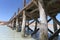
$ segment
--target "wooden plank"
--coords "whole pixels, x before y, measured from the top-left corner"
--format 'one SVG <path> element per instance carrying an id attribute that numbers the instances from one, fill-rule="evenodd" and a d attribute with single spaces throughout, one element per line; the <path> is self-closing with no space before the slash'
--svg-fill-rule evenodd
<path id="1" fill-rule="evenodd" d="M 31 14 L 38 10 L 38 8 L 35 9 L 30 12 Z"/>

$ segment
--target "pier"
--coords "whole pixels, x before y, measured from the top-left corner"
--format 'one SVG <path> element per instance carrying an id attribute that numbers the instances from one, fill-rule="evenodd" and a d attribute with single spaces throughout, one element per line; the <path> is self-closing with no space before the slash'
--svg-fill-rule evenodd
<path id="1" fill-rule="evenodd" d="M 39 34 L 39 37 L 38 37 L 39 39 L 36 40 L 56 40 L 56 38 L 57 38 L 57 40 L 59 39 L 57 37 L 59 37 L 59 33 L 60 33 L 60 21 L 59 20 L 57 20 L 56 16 L 59 14 L 60 14 L 60 0 L 32 0 L 29 2 L 29 4 L 26 4 L 26 0 L 23 0 L 24 1 L 24 6 L 22 10 L 21 11 L 19 7 L 17 11 L 18 11 L 18 13 L 15 12 L 14 15 L 10 18 L 10 20 L 7 22 L 7 26 L 13 30 L 15 30 L 16 32 L 19 32 L 19 33 L 21 37 L 28 39 L 27 38 L 33 38 L 34 35 L 36 37 L 37 32 Z M 51 20 L 53 20 L 53 24 L 52 25 L 53 25 L 53 29 L 54 29 L 53 31 L 52 30 L 48 28 L 48 25 Z M 31 28 L 30 25 L 32 25 L 34 23 L 35 25 L 34 25 L 34 28 L 33 28 L 33 26 Z M 50 32 L 50 37 L 48 36 L 49 33 L 48 32 Z M 48 15 L 50 17 L 50 19 L 48 19 Z M 57 26 L 57 25 L 59 25 Z M 59 28 L 58 27 L 59 26 Z M 33 29 L 35 29 L 33 30 Z M 30 33 L 30 32 L 32 32 Z M 33 21 L 32 20 L 33 20 Z M 35 22 L 35 23 L 34 23 Z M 33 29 L 32 28 L 33 28 Z M 18 35 L 18 34 L 17 35 Z M 34 40 L 34 39 L 33 40 Z"/>

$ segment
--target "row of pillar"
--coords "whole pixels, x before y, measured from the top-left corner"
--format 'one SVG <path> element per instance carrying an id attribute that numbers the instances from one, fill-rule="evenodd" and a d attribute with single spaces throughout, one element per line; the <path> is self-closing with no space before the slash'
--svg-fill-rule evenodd
<path id="1" fill-rule="evenodd" d="M 39 13 L 40 15 L 39 16 L 40 16 L 40 21 L 39 21 L 40 23 L 39 24 L 41 25 L 39 27 L 40 30 L 39 31 L 41 32 L 39 34 L 41 35 L 39 37 L 40 37 L 40 40 L 48 40 L 48 23 L 47 23 L 47 16 L 46 16 L 46 11 L 45 11 L 44 4 L 43 4 L 43 0 L 38 0 Z M 26 19 L 27 18 L 25 14 L 26 14 L 26 11 L 25 10 L 23 11 L 23 18 L 22 21 L 19 21 L 19 17 L 16 18 L 15 21 L 14 20 L 12 21 L 12 27 L 16 27 L 16 29 L 17 31 L 21 31 L 22 35 L 25 36 L 25 26 L 26 26 Z M 54 25 L 54 31 L 56 31 L 57 30 L 57 24 L 53 21 L 53 25 Z M 35 23 L 36 25 L 35 25 L 35 32 L 37 28 L 37 18 L 35 19 L 36 23 Z M 26 0 L 24 0 L 24 8 L 26 6 Z M 28 22 L 28 27 L 29 27 L 29 22 Z M 17 23 L 15 24 L 15 23 Z M 15 25 L 15 26 L 14 26 Z"/>
<path id="2" fill-rule="evenodd" d="M 40 3 L 40 0 L 38 0 L 38 3 L 39 7 L 38 5 L 39 9 L 40 19 L 41 24 L 39 25 L 41 25 L 40 28 L 40 40 L 48 40 L 48 27 L 46 17 L 46 15 L 42 4 L 43 2 L 42 0 Z M 24 37 L 25 34 L 25 28 L 26 18 L 26 14 L 25 16 L 26 12 L 24 9 L 23 14 L 22 24 L 21 27 L 22 27 L 21 32 Z M 12 25 L 13 29 L 15 26 L 17 31 L 19 29 L 17 29 L 19 26 L 19 24 L 18 21 L 19 23 L 18 19 L 20 18 L 16 18 L 16 19 L 12 21 Z M 24 0 L 24 8 L 26 5 L 26 0 Z M 35 32 L 37 28 L 37 23 L 36 21 Z M 17 22 L 14 22 L 15 21 Z M 15 23 L 16 23 L 16 24 L 15 25 Z M 42 3 L 41 3 L 41 2 L 42 2 Z"/>

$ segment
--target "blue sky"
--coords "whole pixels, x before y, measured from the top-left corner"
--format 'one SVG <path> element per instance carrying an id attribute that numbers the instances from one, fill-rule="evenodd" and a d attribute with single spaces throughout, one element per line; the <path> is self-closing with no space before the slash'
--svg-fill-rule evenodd
<path id="1" fill-rule="evenodd" d="M 22 9 L 23 7 L 23 0 L 0 0 L 0 21 L 7 21 L 12 17 L 15 12 L 17 12 L 18 8 Z M 57 17 L 58 21 L 60 18 L 60 13 Z M 29 1 L 31 0 L 27 0 L 27 4 Z"/>
<path id="2" fill-rule="evenodd" d="M 7 21 L 12 17 L 15 12 L 17 12 L 18 8 L 22 9 L 23 7 L 23 0 L 0 0 L 0 21 Z M 27 2 L 28 4 L 28 1 Z"/>

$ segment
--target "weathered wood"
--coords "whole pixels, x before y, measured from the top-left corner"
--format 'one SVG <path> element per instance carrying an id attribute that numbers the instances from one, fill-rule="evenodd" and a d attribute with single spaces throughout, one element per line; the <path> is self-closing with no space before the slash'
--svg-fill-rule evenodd
<path id="1" fill-rule="evenodd" d="M 39 29 L 37 31 L 37 18 L 35 19 L 36 23 L 35 21 L 35 27 L 34 31 L 31 35 L 33 36 Z"/>
<path id="2" fill-rule="evenodd" d="M 20 28 L 19 19 L 17 16 L 16 21 L 16 31 L 19 32 L 20 32 Z"/>
<path id="3" fill-rule="evenodd" d="M 24 31 L 25 27 L 25 24 L 26 20 L 25 11 L 23 11 L 23 15 L 22 26 L 22 31 L 21 31 L 23 36 L 25 36 L 25 29 Z"/>
<path id="4" fill-rule="evenodd" d="M 15 27 L 14 23 L 14 19 L 12 22 L 12 28 L 14 31 L 14 25 Z"/>
<path id="5" fill-rule="evenodd" d="M 16 29 L 16 19 L 14 19 L 14 29 Z"/>
<path id="6" fill-rule="evenodd" d="M 59 29 L 55 31 L 53 35 L 49 38 L 49 40 L 53 40 L 53 38 L 55 38 L 60 31 L 60 29 Z"/>
<path id="7" fill-rule="evenodd" d="M 57 25 L 53 19 L 53 23 L 54 33 L 57 29 Z"/>
<path id="8" fill-rule="evenodd" d="M 48 31 L 52 34 L 54 33 L 48 28 Z M 47 22 L 51 21 L 52 19 L 51 17 L 48 21 L 47 19 Z"/>
<path id="9" fill-rule="evenodd" d="M 26 9 L 26 10 L 33 6 L 33 2 L 31 1 L 30 3 L 23 8 L 23 10 Z"/>
<path id="10" fill-rule="evenodd" d="M 18 8 L 18 15 L 20 12 L 20 8 Z"/>
<path id="11" fill-rule="evenodd" d="M 48 6 L 53 3 L 57 1 L 55 0 L 51 0 L 47 3 L 47 7 Z"/>
<path id="12" fill-rule="evenodd" d="M 38 10 L 38 8 L 35 9 L 30 12 L 31 14 Z"/>
<path id="13" fill-rule="evenodd" d="M 26 0 L 24 0 L 24 8 L 26 5 Z"/>
<path id="14" fill-rule="evenodd" d="M 35 29 L 34 29 L 36 32 L 37 28 L 37 18 L 34 20 L 36 21 L 35 24 Z"/>
<path id="15" fill-rule="evenodd" d="M 54 33 L 48 28 L 48 31 L 52 34 Z"/>
<path id="16" fill-rule="evenodd" d="M 40 40 L 48 40 L 48 26 L 46 16 L 43 6 L 44 6 L 43 1 L 44 0 L 38 0 L 39 8 L 40 20 L 41 24 L 40 25 Z"/>
<path id="17" fill-rule="evenodd" d="M 38 5 L 36 1 L 34 0 L 31 1 L 38 7 Z"/>
<path id="18" fill-rule="evenodd" d="M 55 22 L 56 23 L 60 26 L 60 22 L 56 19 L 56 17 L 51 16 L 53 15 L 48 14 Z"/>
<path id="19" fill-rule="evenodd" d="M 26 20 L 25 11 L 24 9 L 23 14 L 22 24 L 22 28 L 21 32 L 23 37 L 25 37 L 25 24 Z M 24 0 L 24 8 L 26 5 L 26 0 Z"/>
<path id="20" fill-rule="evenodd" d="M 52 17 L 55 23 L 57 23 L 60 27 L 60 22 L 55 18 L 57 17 Z"/>
<path id="21" fill-rule="evenodd" d="M 26 24 L 25 29 L 27 32 L 27 38 L 29 35 L 29 29 L 30 31 L 29 24 L 29 20 L 27 20 Z"/>
<path id="22" fill-rule="evenodd" d="M 38 32 L 39 30 L 39 28 L 34 31 L 33 32 L 31 35 L 32 36 Z"/>

